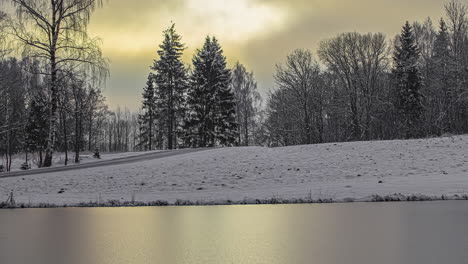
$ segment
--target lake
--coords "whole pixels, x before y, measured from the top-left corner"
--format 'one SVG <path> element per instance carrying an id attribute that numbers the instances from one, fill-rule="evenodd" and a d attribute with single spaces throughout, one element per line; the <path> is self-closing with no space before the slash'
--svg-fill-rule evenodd
<path id="1" fill-rule="evenodd" d="M 41 264 L 80 264 L 179 263 L 184 264 L 259 263 L 272 264 L 301 263 L 334 264 L 342 263 L 371 264 L 393 264 L 400 263 L 413 264 L 468 263 L 468 201 L 442 201 L 436 202 L 393 203 L 363 203 L 308 205 L 275 205 L 241 206 L 130 208 L 79 208 L 0 210 L 0 264 L 28 263 Z"/>

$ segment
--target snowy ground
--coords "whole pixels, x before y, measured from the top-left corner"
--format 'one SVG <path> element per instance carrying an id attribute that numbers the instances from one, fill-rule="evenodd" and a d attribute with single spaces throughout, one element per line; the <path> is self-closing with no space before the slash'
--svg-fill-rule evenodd
<path id="1" fill-rule="evenodd" d="M 21 177 L 0 179 L 0 202 L 6 200 L 8 192 L 13 191 L 17 202 L 32 203 L 76 204 L 82 202 L 98 202 L 110 200 L 127 201 L 133 200 L 146 202 L 160 200 L 172 203 L 179 199 L 207 203 L 224 203 L 228 200 L 235 201 L 251 201 L 257 199 L 296 199 L 300 198 L 319 199 L 332 199 L 337 202 L 352 199 L 359 201 L 371 200 L 373 195 L 420 195 L 435 196 L 468 194 L 468 135 L 421 140 L 360 142 L 273 148 L 251 147 L 218 149 L 122 165 Z"/>
<path id="2" fill-rule="evenodd" d="M 94 153 L 86 152 L 80 154 L 80 164 L 92 163 L 107 160 L 111 160 L 137 156 L 149 153 L 150 152 L 133 152 L 111 153 L 101 153 L 101 159 L 97 159 L 93 157 Z M 11 172 L 20 171 L 21 166 L 25 161 L 25 154 L 21 154 L 13 156 L 12 163 Z M 38 169 L 39 159 L 38 154 L 28 154 L 28 163 L 31 167 L 31 169 Z M 65 153 L 60 153 L 55 155 L 53 161 L 54 167 L 64 166 L 65 160 Z M 75 164 L 74 161 L 75 153 L 68 153 L 68 164 L 71 165 Z M 4 165 L 6 161 L 5 161 L 4 157 L 0 157 L 0 164 Z M 151 151 L 154 152 L 159 152 L 157 151 Z"/>

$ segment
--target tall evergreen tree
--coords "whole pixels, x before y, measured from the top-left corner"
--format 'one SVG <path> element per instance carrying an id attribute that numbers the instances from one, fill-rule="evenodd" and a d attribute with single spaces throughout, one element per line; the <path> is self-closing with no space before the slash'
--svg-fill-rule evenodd
<path id="1" fill-rule="evenodd" d="M 29 104 L 26 114 L 27 118 L 27 122 L 24 128 L 25 130 L 25 151 L 36 152 L 39 154 L 39 162 L 36 164 L 40 167 L 42 167 L 44 151 L 47 145 L 48 130 L 48 118 L 49 112 L 47 104 L 48 100 L 44 91 L 46 90 L 45 86 L 46 86 L 38 72 L 40 72 L 40 62 L 36 60 L 29 63 L 25 60 L 23 62 L 26 69 L 25 78 L 27 81 Z"/>
<path id="2" fill-rule="evenodd" d="M 227 83 L 223 81 L 222 85 L 220 85 L 216 97 L 218 109 L 217 110 L 215 122 L 215 134 L 217 141 L 217 143 L 223 146 L 231 146 L 236 145 L 240 142 L 237 141 L 238 137 L 238 125 L 236 115 L 236 100 L 228 79 Z"/>
<path id="3" fill-rule="evenodd" d="M 235 99 L 230 87 L 231 70 L 227 68 L 226 59 L 223 54 L 221 47 L 216 38 L 207 37 L 203 47 L 197 51 L 192 61 L 194 67 L 191 79 L 191 88 L 188 93 L 188 103 L 190 110 L 186 124 L 188 133 L 185 138 L 186 144 L 201 147 L 221 145 L 226 146 L 235 145 L 237 136 L 237 129 L 235 103 Z"/>
<path id="4" fill-rule="evenodd" d="M 454 115 L 453 111 L 454 91 L 455 84 L 453 80 L 455 79 L 455 65 L 450 47 L 450 38 L 447 26 L 444 20 L 441 18 L 439 30 L 434 45 L 433 54 L 431 59 L 432 63 L 430 80 L 430 85 L 433 87 L 431 95 L 433 96 L 432 100 L 437 102 L 430 107 L 439 111 L 435 124 L 439 128 L 438 134 L 451 131 L 453 130 L 453 119 Z"/>
<path id="5" fill-rule="evenodd" d="M 26 145 L 27 151 L 36 152 L 39 154 L 39 159 L 38 166 L 41 167 L 43 160 L 43 153 L 47 145 L 47 141 L 48 115 L 48 110 L 44 97 L 36 95 L 32 100 L 29 108 L 28 119 L 25 129 Z"/>
<path id="6" fill-rule="evenodd" d="M 158 51 L 159 59 L 155 61 L 151 69 L 155 71 L 156 94 L 158 99 L 157 102 L 160 120 L 158 121 L 165 123 L 165 130 L 167 146 L 168 149 L 173 149 L 177 143 L 177 136 L 180 132 L 179 125 L 181 122 L 184 112 L 185 92 L 187 88 L 187 72 L 181 58 L 185 49 L 185 45 L 181 41 L 181 36 L 176 33 L 174 23 L 171 27 L 164 31 L 164 39 Z"/>
<path id="7" fill-rule="evenodd" d="M 142 113 L 139 117 L 139 121 L 141 125 L 141 132 L 140 147 L 147 150 L 153 150 L 154 146 L 153 141 L 155 137 L 155 127 L 157 111 L 156 106 L 156 101 L 154 83 L 154 74 L 149 74 L 147 82 L 143 92 Z"/>
<path id="8" fill-rule="evenodd" d="M 422 79 L 418 63 L 419 57 L 419 52 L 411 26 L 408 21 L 404 26 L 398 41 L 395 46 L 393 75 L 394 75 L 396 86 L 396 107 L 398 111 L 399 120 L 406 138 L 413 138 L 421 135 L 421 123 L 424 110 L 422 102 L 423 97 L 420 91 L 422 86 Z"/>

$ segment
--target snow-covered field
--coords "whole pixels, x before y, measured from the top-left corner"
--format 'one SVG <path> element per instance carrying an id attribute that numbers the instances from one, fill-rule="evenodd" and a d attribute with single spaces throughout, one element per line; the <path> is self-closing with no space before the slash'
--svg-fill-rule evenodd
<path id="1" fill-rule="evenodd" d="M 7 199 L 8 192 L 13 191 L 17 202 L 32 203 L 76 204 L 82 202 L 94 202 L 111 200 L 126 201 L 134 200 L 146 202 L 160 200 L 172 203 L 179 199 L 207 203 L 224 203 L 229 200 L 234 201 L 255 201 L 255 199 L 295 199 L 299 198 L 345 200 L 367 201 L 372 199 L 371 195 L 420 195 L 435 196 L 468 194 L 468 135 L 420 140 L 359 142 L 300 146 L 280 148 L 247 147 L 218 149 L 128 164 L 30 176 L 0 179 L 0 202 Z"/>

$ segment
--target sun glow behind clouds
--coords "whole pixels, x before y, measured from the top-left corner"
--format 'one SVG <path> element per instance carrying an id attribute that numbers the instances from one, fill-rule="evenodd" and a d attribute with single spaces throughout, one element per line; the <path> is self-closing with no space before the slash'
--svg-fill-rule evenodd
<path id="1" fill-rule="evenodd" d="M 198 47 L 202 45 L 206 35 L 213 35 L 220 39 L 223 44 L 231 45 L 244 43 L 254 37 L 271 33 L 283 29 L 286 23 L 286 12 L 276 6 L 253 0 L 174 0 L 177 4 L 177 8 L 167 6 L 167 2 L 159 0 L 148 1 L 138 0 L 128 10 L 121 10 L 120 20 L 115 20 L 116 13 L 107 13 L 107 10 L 124 8 L 122 0 L 109 1 L 109 5 L 97 11 L 97 21 L 91 25 L 92 32 L 103 38 L 105 51 L 125 56 L 139 54 L 149 50 L 153 51 L 162 39 L 162 31 L 170 25 L 171 21 L 175 23 L 177 30 L 182 36 L 185 43 L 190 47 Z M 121 26 L 110 31 L 114 24 Z M 144 3 L 145 9 L 137 8 Z M 131 13 L 138 13 L 138 16 L 130 16 Z M 123 26 L 122 21 L 127 21 Z"/>
<path id="2" fill-rule="evenodd" d="M 260 35 L 282 27 L 286 16 L 284 12 L 277 7 L 263 3 L 255 3 L 251 0 L 187 0 L 187 7 L 186 11 L 190 14 L 191 19 L 199 22 L 198 26 L 201 31 L 210 31 L 211 34 L 218 35 L 226 41 L 242 42 L 247 40 L 251 37 L 260 34 Z"/>

